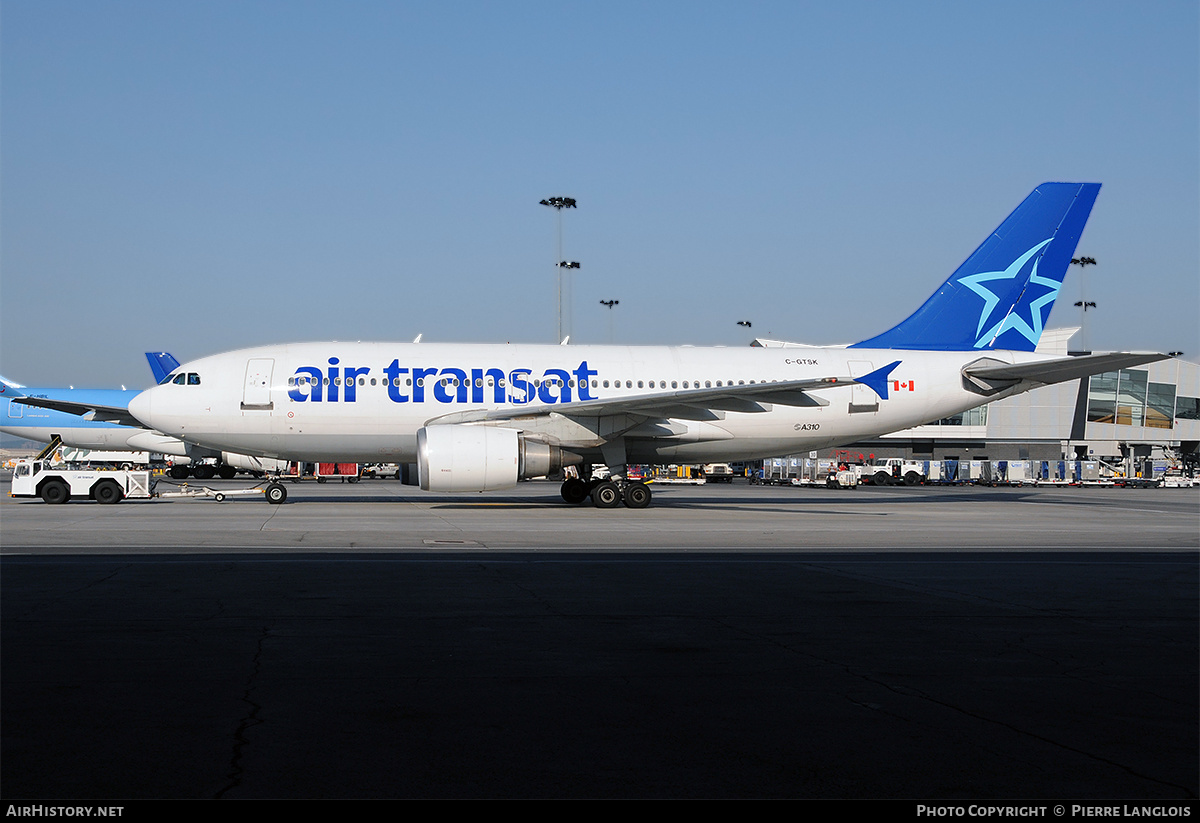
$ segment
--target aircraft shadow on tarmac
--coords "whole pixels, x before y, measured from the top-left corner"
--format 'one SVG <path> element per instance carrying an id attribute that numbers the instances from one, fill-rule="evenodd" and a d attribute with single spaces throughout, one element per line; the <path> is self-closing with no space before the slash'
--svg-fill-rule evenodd
<path id="1" fill-rule="evenodd" d="M 656 489 L 653 504 L 643 511 L 652 513 L 655 508 L 688 509 L 718 509 L 735 505 L 739 511 L 759 511 L 775 512 L 788 508 L 812 511 L 816 507 L 852 508 L 863 515 L 880 514 L 870 511 L 871 507 L 916 504 L 928 506 L 940 504 L 956 506 L 973 503 L 1010 503 L 1027 501 L 1037 496 L 1033 491 L 989 489 L 948 494 L 929 495 L 910 490 L 895 494 L 853 494 L 819 490 L 820 497 L 783 497 L 787 490 L 779 489 L 773 494 L 769 492 L 731 495 L 727 492 L 705 493 L 690 488 L 687 495 L 674 495 L 671 490 Z M 294 489 L 284 505 L 327 503 L 419 504 L 433 507 L 466 510 L 492 508 L 541 510 L 548 508 L 571 509 L 593 509 L 588 501 L 576 507 L 567 507 L 555 492 L 533 497 L 482 496 L 472 499 L 475 495 L 414 493 L 389 497 L 326 493 L 314 489 L 314 493 Z M 1082 501 L 1039 498 L 1039 502 L 1072 505 L 1086 503 Z M 239 502 L 260 502 L 250 497 Z M 222 505 L 239 501 L 230 497 Z"/>

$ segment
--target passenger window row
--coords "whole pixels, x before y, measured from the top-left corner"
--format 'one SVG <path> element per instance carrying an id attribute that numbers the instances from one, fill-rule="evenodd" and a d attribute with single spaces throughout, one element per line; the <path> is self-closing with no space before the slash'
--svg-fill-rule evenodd
<path id="1" fill-rule="evenodd" d="M 591 384 L 592 388 L 622 388 L 631 389 L 635 387 L 635 381 L 625 380 L 623 386 L 621 380 L 609 381 L 592 379 Z M 576 379 L 565 381 L 559 378 L 534 378 L 531 382 L 535 388 L 543 385 L 576 387 Z M 649 381 L 637 380 L 635 388 L 664 389 L 668 387 L 666 381 Z M 308 385 L 317 385 L 317 378 L 302 376 L 288 379 L 287 386 Z M 455 377 L 444 377 L 439 381 L 443 387 L 457 387 L 462 383 L 470 386 L 470 381 L 463 381 Z M 382 379 L 359 377 L 357 382 L 358 386 L 387 385 L 387 381 Z M 705 380 L 702 388 L 709 388 L 735 385 L 733 380 Z M 701 381 L 685 381 L 682 382 L 682 389 L 701 388 Z M 187 382 L 191 385 L 199 385 L 199 375 L 189 373 Z M 737 380 L 736 385 L 743 385 L 769 382 L 764 380 Z M 477 388 L 485 385 L 484 378 L 476 378 L 474 383 Z M 335 377 L 332 384 L 340 387 L 343 383 L 342 377 Z M 413 386 L 413 380 L 410 376 L 403 381 L 403 386 Z M 420 388 L 426 385 L 425 378 L 417 378 L 416 383 Z M 180 374 L 172 382 L 182 385 L 184 376 Z M 670 388 L 675 389 L 680 388 L 680 381 L 671 381 Z M 329 385 L 331 378 L 325 377 L 320 380 L 320 385 Z M 395 377 L 392 383 L 398 387 L 402 385 L 401 378 Z M 489 377 L 486 381 L 486 387 L 494 387 L 493 379 Z M 499 379 L 499 387 L 506 387 L 505 379 Z"/>

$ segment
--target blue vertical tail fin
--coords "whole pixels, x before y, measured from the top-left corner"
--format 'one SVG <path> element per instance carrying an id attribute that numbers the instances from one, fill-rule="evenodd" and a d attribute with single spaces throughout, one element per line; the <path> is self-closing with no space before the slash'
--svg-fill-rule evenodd
<path id="1" fill-rule="evenodd" d="M 996 349 L 1034 351 L 1100 188 L 1100 183 L 1045 183 L 1037 187 L 923 305 L 907 319 L 886 332 L 850 346 L 854 348 L 955 351 Z"/>
<path id="2" fill-rule="evenodd" d="M 25 392 L 22 390 L 26 387 L 0 376 L 0 395 L 11 396 L 24 396 Z"/>
<path id="3" fill-rule="evenodd" d="M 180 363 L 171 354 L 164 352 L 146 352 L 145 354 L 154 375 L 156 385 L 162 382 L 162 380 L 172 372 L 179 367 Z"/>

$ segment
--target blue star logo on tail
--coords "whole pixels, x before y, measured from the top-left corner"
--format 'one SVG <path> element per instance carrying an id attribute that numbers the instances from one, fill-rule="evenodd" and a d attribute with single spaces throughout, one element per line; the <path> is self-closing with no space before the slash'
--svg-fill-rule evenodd
<path id="1" fill-rule="evenodd" d="M 979 316 L 974 347 L 982 348 L 989 344 L 1007 329 L 1014 329 L 1036 346 L 1042 331 L 1042 308 L 1053 303 L 1058 293 L 1061 283 L 1048 278 L 1039 277 L 1035 260 L 1029 279 L 1016 299 L 1011 301 L 1011 310 L 984 332 L 985 325 L 1003 298 L 984 284 L 993 281 L 1017 281 L 1025 265 L 1052 241 L 1048 238 L 1025 252 L 1003 271 L 983 272 L 962 277 L 957 280 L 984 300 L 984 306 Z M 1030 321 L 1026 322 L 1016 311 L 1023 301 L 1030 286 L 1035 284 L 1047 288 L 1046 293 L 1030 303 Z M 1009 282 L 1009 291 L 1016 284 Z"/>
<path id="2" fill-rule="evenodd" d="M 1037 264 L 1035 263 L 1027 289 L 1035 284 L 1048 289 L 1042 296 L 1029 302 L 1030 324 L 1016 311 L 1020 304 L 999 323 L 983 336 L 976 344 L 977 349 L 1001 336 L 1006 330 L 1011 329 L 1019 333 L 1036 347 L 1043 330 L 1043 307 L 1054 303 L 1062 283 L 1046 278 L 1040 277 L 1037 272 Z"/>

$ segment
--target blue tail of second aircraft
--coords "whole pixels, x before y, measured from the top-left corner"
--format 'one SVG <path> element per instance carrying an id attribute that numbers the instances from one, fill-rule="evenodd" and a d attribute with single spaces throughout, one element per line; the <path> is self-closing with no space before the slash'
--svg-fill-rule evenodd
<path id="1" fill-rule="evenodd" d="M 146 352 L 145 355 L 154 375 L 156 385 L 162 382 L 165 377 L 179 367 L 180 363 L 171 354 L 164 352 Z"/>
<path id="2" fill-rule="evenodd" d="M 23 390 L 25 387 L 20 384 L 8 380 L 0 375 L 0 396 L 24 396 L 25 392 Z"/>
<path id="3" fill-rule="evenodd" d="M 1101 185 L 1097 184 L 1045 183 L 1037 187 L 927 301 L 907 319 L 886 332 L 856 344 L 850 348 L 959 351 L 996 349 L 1034 351 Z"/>

